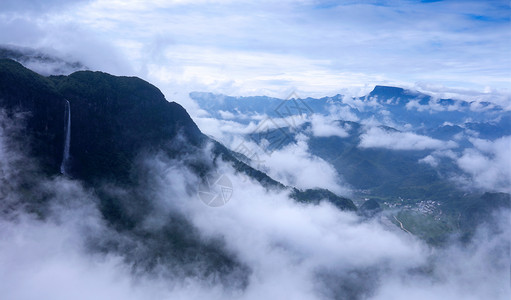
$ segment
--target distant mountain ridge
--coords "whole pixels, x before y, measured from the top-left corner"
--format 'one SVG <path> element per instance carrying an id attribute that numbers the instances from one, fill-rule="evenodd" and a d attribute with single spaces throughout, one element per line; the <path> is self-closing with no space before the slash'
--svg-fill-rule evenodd
<path id="1" fill-rule="evenodd" d="M 414 91 L 396 87 L 377 85 L 369 94 L 363 97 L 355 98 L 345 97 L 340 94 L 330 97 L 298 99 L 311 109 L 305 113 L 329 114 L 328 108 L 333 105 L 347 109 L 351 113 L 359 119 L 364 119 L 372 117 L 383 123 L 389 118 L 398 126 L 410 126 L 416 129 L 424 128 L 430 129 L 442 126 L 447 122 L 456 125 L 461 125 L 466 123 L 479 124 L 495 124 L 503 131 L 499 136 L 511 134 L 511 111 L 504 110 L 501 106 L 488 102 L 481 102 L 450 99 L 436 99 L 429 95 Z M 235 97 L 211 93 L 191 92 L 190 97 L 198 103 L 201 108 L 207 111 L 217 118 L 223 118 L 222 111 L 234 114 L 233 118 L 241 122 L 248 122 L 248 116 L 259 114 L 265 114 L 271 117 L 279 117 L 275 110 L 285 99 L 264 96 L 242 97 Z"/>

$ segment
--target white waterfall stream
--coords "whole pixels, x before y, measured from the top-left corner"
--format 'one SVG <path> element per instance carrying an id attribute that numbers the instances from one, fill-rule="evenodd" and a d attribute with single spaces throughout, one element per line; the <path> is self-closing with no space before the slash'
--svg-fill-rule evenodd
<path id="1" fill-rule="evenodd" d="M 67 173 L 67 169 L 68 165 L 70 148 L 71 130 L 71 115 L 70 104 L 68 100 L 66 100 L 65 111 L 65 116 L 66 120 L 65 127 L 65 140 L 64 144 L 63 157 L 60 168 L 60 173 L 66 175 Z"/>

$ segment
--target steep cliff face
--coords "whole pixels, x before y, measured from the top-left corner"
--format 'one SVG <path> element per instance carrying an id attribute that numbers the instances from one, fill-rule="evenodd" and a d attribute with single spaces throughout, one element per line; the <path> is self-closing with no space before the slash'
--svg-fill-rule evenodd
<path id="1" fill-rule="evenodd" d="M 131 77 L 118 77 L 99 72 L 82 71 L 66 76 L 44 77 L 25 68 L 20 64 L 8 59 L 0 60 L 0 104 L 10 115 L 21 114 L 26 125 L 21 138 L 27 140 L 33 154 L 44 162 L 44 169 L 51 173 L 59 173 L 65 150 L 68 117 L 66 103 L 69 103 L 70 119 L 70 156 L 67 168 L 69 174 L 81 179 L 88 180 L 107 177 L 111 179 L 123 180 L 127 176 L 132 163 L 138 153 L 153 149 L 170 149 L 173 139 L 180 133 L 186 142 L 181 147 L 173 147 L 172 151 L 186 151 L 186 146 L 199 146 L 205 138 L 185 110 L 179 104 L 167 101 L 157 88 L 139 78 Z"/>
<path id="2" fill-rule="evenodd" d="M 132 161 L 139 152 L 161 149 L 172 149 L 172 152 L 186 150 L 186 144 L 178 148 L 172 148 L 170 144 L 178 134 L 182 135 L 190 146 L 199 146 L 205 138 L 187 113 L 180 105 L 174 102 L 168 102 L 157 88 L 139 78 L 131 77 L 118 77 L 100 72 L 80 71 L 67 76 L 50 77 L 59 93 L 69 100 L 72 113 L 71 146 L 71 169 L 74 175 L 83 178 L 92 178 L 100 176 L 107 176 L 118 179 L 128 174 Z"/>
<path id="3" fill-rule="evenodd" d="M 14 61 L 7 59 L 0 59 L 0 106 L 11 118 L 15 115 L 22 118 L 15 118 L 18 123 L 24 123 L 19 136 L 17 136 L 24 145 L 29 146 L 29 153 L 40 159 L 44 171 L 55 172 L 59 169 L 63 150 L 65 117 L 64 113 L 66 100 L 56 89 L 52 81 L 26 68 Z"/>

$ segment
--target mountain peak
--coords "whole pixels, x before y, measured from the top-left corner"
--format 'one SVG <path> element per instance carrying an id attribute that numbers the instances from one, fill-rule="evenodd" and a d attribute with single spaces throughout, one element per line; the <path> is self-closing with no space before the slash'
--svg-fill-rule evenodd
<path id="1" fill-rule="evenodd" d="M 402 88 L 397 87 L 387 86 L 376 85 L 369 95 L 370 96 L 382 96 L 388 98 L 401 96 L 404 92 L 405 90 Z"/>

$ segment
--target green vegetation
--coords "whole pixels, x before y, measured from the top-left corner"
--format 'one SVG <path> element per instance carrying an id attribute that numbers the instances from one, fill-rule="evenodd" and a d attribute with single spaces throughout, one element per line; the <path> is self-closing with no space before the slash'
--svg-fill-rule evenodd
<path id="1" fill-rule="evenodd" d="M 352 201 L 346 198 L 342 197 L 336 195 L 330 191 L 325 189 L 308 189 L 304 190 L 292 189 L 291 197 L 299 202 L 305 203 L 309 203 L 318 204 L 323 200 L 327 201 L 331 203 L 338 208 L 342 210 L 347 210 L 356 211 L 357 207 L 353 203 Z"/>
<path id="2" fill-rule="evenodd" d="M 456 227 L 454 221 L 450 218 L 441 216 L 426 214 L 419 212 L 405 209 L 398 212 L 396 218 L 402 223 L 404 228 L 414 235 L 433 245 L 439 245 L 446 241 L 451 233 L 455 232 Z"/>

